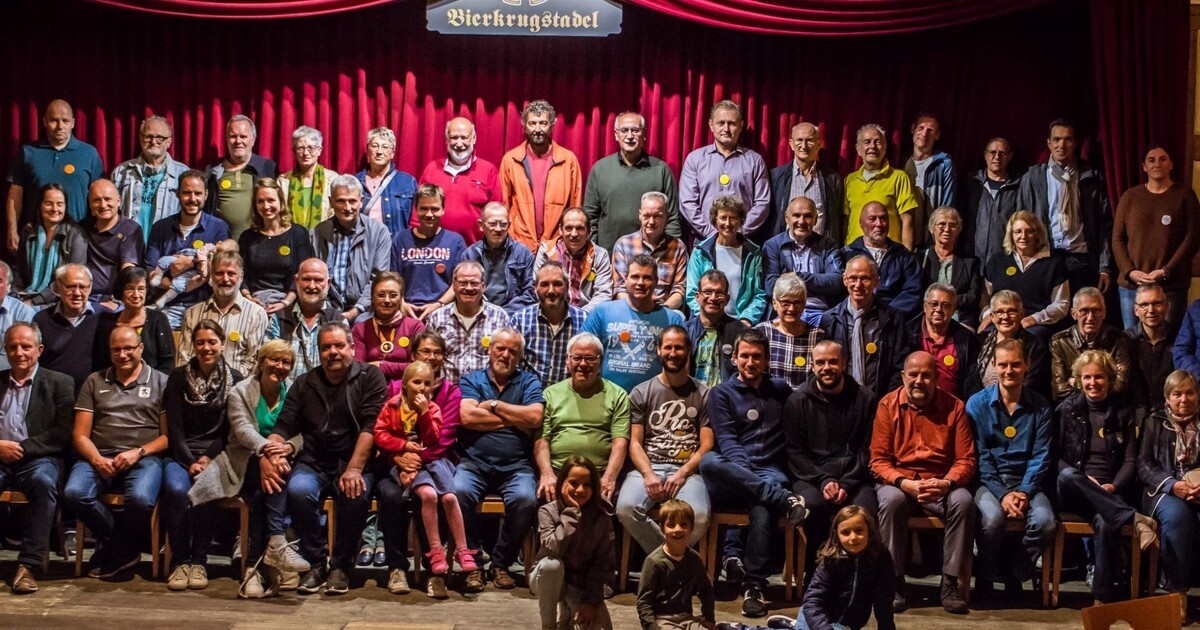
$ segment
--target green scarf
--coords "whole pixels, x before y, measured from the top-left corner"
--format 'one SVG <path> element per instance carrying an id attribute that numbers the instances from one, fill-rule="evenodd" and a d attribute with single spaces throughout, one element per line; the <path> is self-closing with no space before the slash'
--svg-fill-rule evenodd
<path id="1" fill-rule="evenodd" d="M 289 208 L 293 223 L 302 226 L 311 231 L 323 218 L 323 192 L 325 184 L 325 170 L 318 164 L 314 168 L 311 193 L 305 205 L 303 198 L 303 177 L 294 170 L 289 180 Z"/>

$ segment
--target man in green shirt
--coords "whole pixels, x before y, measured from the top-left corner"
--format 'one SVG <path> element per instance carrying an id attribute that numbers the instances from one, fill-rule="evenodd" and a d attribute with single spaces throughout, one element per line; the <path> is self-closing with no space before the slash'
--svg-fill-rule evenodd
<path id="1" fill-rule="evenodd" d="M 589 333 L 580 333 L 569 340 L 567 347 L 568 378 L 544 389 L 545 408 L 543 423 L 534 443 L 534 454 L 539 476 L 537 495 L 547 501 L 555 500 L 556 472 L 568 456 L 578 454 L 590 459 L 601 473 L 601 493 L 605 500 L 612 501 L 617 479 L 627 453 L 630 430 L 630 405 L 628 395 L 620 386 L 601 377 L 600 366 L 603 355 L 603 345 L 597 337 Z"/>

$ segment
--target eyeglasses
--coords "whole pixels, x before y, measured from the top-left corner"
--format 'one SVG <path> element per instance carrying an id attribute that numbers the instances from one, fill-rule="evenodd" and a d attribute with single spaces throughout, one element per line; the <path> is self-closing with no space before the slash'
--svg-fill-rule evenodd
<path id="1" fill-rule="evenodd" d="M 156 135 L 144 134 L 140 137 L 146 141 L 152 143 L 160 144 L 165 142 L 171 139 L 171 136 Z"/>
<path id="2" fill-rule="evenodd" d="M 803 309 L 805 306 L 805 302 L 793 300 L 782 300 L 776 299 L 775 302 L 781 310 L 786 309 Z"/>
<path id="3" fill-rule="evenodd" d="M 1139 309 L 1146 310 L 1152 308 L 1162 307 L 1168 303 L 1162 300 L 1157 300 L 1153 301 L 1140 303 L 1135 303 L 1135 307 Z"/>
<path id="4" fill-rule="evenodd" d="M 372 151 L 389 150 L 395 149 L 392 145 L 386 144 L 372 143 L 367 145 L 367 149 Z"/>
<path id="5" fill-rule="evenodd" d="M 483 224 L 490 229 L 508 229 L 510 225 L 510 221 L 502 221 L 494 220 L 492 221 L 488 221 Z"/>
<path id="6" fill-rule="evenodd" d="M 1019 315 L 1019 311 L 1016 309 L 994 309 L 992 312 L 994 318 L 1004 318 L 1015 317 Z"/>
<path id="7" fill-rule="evenodd" d="M 570 355 L 569 358 L 573 361 L 583 364 L 594 364 L 599 363 L 600 357 L 596 355 Z"/>
<path id="8" fill-rule="evenodd" d="M 954 304 L 947 302 L 932 300 L 928 300 L 924 302 L 930 309 L 935 310 L 939 310 L 948 311 L 954 308 Z"/>
<path id="9" fill-rule="evenodd" d="M 697 293 L 702 297 L 712 298 L 715 297 L 727 297 L 728 295 L 727 291 L 721 290 L 702 290 Z"/>
<path id="10" fill-rule="evenodd" d="M 293 148 L 296 153 L 307 154 L 313 154 L 317 153 L 321 150 L 321 146 L 298 146 Z"/>
<path id="11" fill-rule="evenodd" d="M 445 353 L 441 350 L 433 349 L 420 349 L 415 353 L 419 357 L 444 357 Z"/>
<path id="12" fill-rule="evenodd" d="M 643 131 L 641 128 L 627 127 L 622 127 L 615 130 L 618 135 L 633 135 L 637 136 L 642 135 Z"/>

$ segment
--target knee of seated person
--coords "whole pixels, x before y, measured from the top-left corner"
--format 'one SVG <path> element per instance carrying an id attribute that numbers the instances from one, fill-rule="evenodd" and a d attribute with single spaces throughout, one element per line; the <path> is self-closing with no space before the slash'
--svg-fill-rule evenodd
<path id="1" fill-rule="evenodd" d="M 448 507 L 453 506 L 458 506 L 458 501 L 457 496 L 452 492 L 441 495 L 439 498 L 441 504 Z"/>
<path id="2" fill-rule="evenodd" d="M 563 573 L 565 568 L 561 560 L 557 558 L 545 557 L 538 561 L 537 566 L 538 573 L 542 575 L 554 575 Z"/>
<path id="3" fill-rule="evenodd" d="M 124 508 L 127 510 L 132 510 L 150 512 L 154 507 L 159 497 L 146 495 L 142 495 L 138 493 L 126 494 Z"/>
<path id="4" fill-rule="evenodd" d="M 907 496 L 903 491 L 891 486 L 880 487 L 877 493 L 878 505 L 878 509 L 880 513 L 889 512 L 893 512 L 907 506 Z"/>
<path id="5" fill-rule="evenodd" d="M 538 506 L 536 494 L 531 492 L 514 492 L 505 498 L 504 502 L 506 511 L 516 513 L 536 511 Z"/>

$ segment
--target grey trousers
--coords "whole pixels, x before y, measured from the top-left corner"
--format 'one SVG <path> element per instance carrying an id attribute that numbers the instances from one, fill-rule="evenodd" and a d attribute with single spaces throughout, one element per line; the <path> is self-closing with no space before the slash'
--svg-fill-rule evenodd
<path id="1" fill-rule="evenodd" d="M 602 600 L 599 606 L 599 615 L 596 623 L 583 627 L 573 623 L 572 619 L 580 604 L 581 593 L 579 589 L 566 583 L 565 578 L 565 566 L 560 559 L 546 557 L 538 561 L 531 570 L 529 580 L 530 591 L 538 598 L 541 626 L 543 630 L 555 629 L 560 630 L 612 630 L 612 623 L 606 605 Z"/>
<path id="2" fill-rule="evenodd" d="M 891 553 L 897 577 L 904 575 L 908 557 L 908 535 L 907 520 L 909 516 L 921 512 L 926 512 L 943 520 L 946 526 L 943 544 L 943 574 L 958 578 L 963 575 L 972 551 L 973 538 L 977 525 L 977 512 L 971 492 L 964 488 L 954 488 L 943 500 L 933 503 L 919 503 L 897 487 L 879 484 L 876 488 L 879 504 L 879 523 L 881 538 Z"/>

